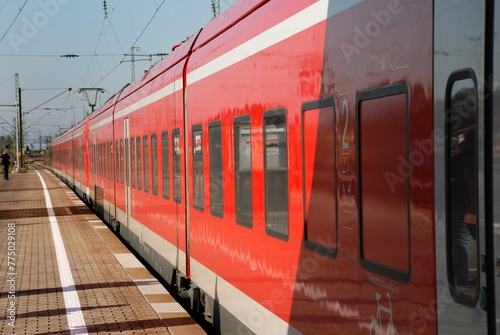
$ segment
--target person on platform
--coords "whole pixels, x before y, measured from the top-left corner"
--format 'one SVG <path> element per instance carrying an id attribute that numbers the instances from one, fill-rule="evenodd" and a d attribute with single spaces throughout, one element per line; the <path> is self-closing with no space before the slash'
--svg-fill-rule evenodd
<path id="1" fill-rule="evenodd" d="M 1 159 L 1 165 L 3 166 L 4 174 L 4 178 L 5 180 L 9 180 L 9 175 L 8 177 L 10 162 L 11 157 L 9 154 L 7 150 L 6 149 L 0 157 Z"/>

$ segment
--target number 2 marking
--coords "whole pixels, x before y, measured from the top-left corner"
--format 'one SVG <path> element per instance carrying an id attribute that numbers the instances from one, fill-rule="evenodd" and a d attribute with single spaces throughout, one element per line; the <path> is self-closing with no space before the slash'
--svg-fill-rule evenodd
<path id="1" fill-rule="evenodd" d="M 350 144 L 346 139 L 346 135 L 349 123 L 349 115 L 348 104 L 347 99 L 344 99 L 342 105 L 342 115 L 343 117 L 345 111 L 346 118 L 346 122 L 344 128 L 342 142 L 342 149 L 347 150 L 351 149 L 350 148 Z"/>

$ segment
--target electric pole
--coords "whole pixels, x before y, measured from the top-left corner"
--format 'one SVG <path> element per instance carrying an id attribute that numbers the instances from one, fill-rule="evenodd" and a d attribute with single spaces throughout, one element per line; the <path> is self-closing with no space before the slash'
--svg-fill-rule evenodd
<path id="1" fill-rule="evenodd" d="M 17 147 L 18 152 L 16 155 L 18 164 L 18 168 L 24 168 L 23 151 L 23 127 L 22 110 L 22 106 L 21 89 L 19 83 L 19 74 L 17 73 L 15 74 L 16 98 L 16 104 L 18 108 L 19 135 L 19 144 L 18 149 Z"/>
<path id="2" fill-rule="evenodd" d="M 220 0 L 211 0 L 212 9 L 214 18 L 220 14 Z"/>

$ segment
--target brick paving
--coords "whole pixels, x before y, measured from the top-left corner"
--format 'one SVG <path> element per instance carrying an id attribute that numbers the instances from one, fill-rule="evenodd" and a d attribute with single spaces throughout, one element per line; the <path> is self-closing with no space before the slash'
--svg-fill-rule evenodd
<path id="1" fill-rule="evenodd" d="M 206 334 L 173 300 L 168 293 L 136 259 L 131 266 L 129 259 L 132 255 L 99 219 L 61 182 L 50 173 L 42 170 L 42 175 L 48 188 L 67 256 L 88 334 Z M 9 181 L 0 180 L 0 334 L 77 334 L 86 333 L 84 328 L 71 330 L 68 320 L 56 253 L 41 183 L 37 173 L 32 172 L 21 174 L 13 174 Z M 162 313 L 166 308 L 172 313 Z"/>

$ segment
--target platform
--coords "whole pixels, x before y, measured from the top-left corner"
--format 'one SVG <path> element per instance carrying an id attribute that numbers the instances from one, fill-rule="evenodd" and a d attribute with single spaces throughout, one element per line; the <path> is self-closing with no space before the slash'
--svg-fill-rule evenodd
<path id="1" fill-rule="evenodd" d="M 50 172 L 43 170 L 31 170 L 27 173 L 12 174 L 10 180 L 0 180 L 0 334 L 150 334 L 197 335 L 206 333 L 173 298 L 168 292 L 107 227 L 70 189 Z"/>

